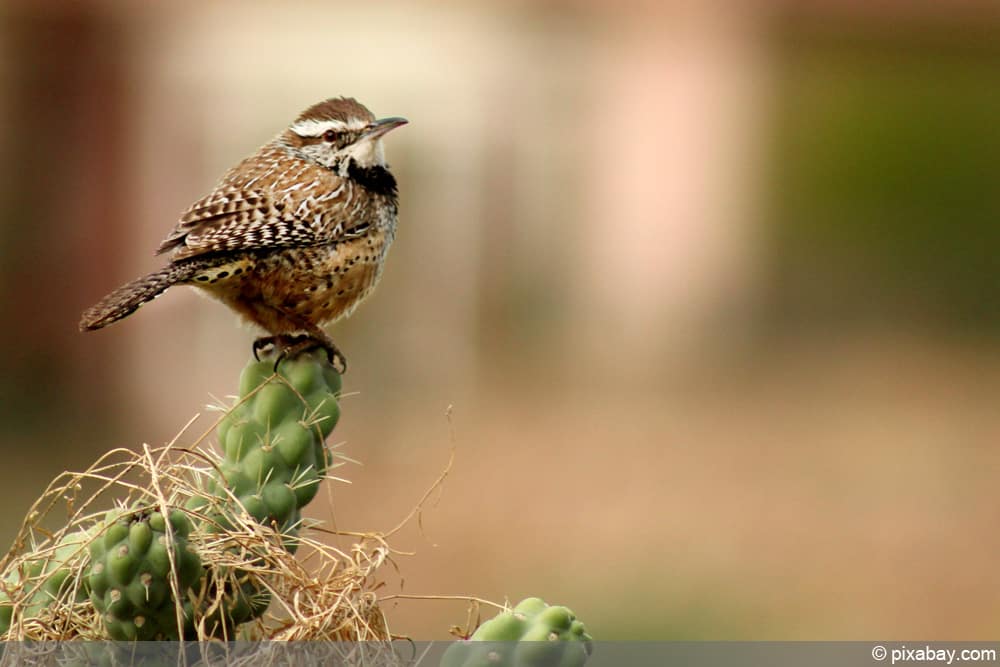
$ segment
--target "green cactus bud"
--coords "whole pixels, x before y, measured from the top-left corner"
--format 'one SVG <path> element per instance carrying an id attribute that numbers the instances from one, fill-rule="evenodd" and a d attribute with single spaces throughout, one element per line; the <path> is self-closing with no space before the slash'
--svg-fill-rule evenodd
<path id="1" fill-rule="evenodd" d="M 138 572 L 140 552 L 133 554 L 127 542 L 123 542 L 110 548 L 106 554 L 104 563 L 109 582 L 113 585 L 123 586 L 130 582 Z"/>
<path id="2" fill-rule="evenodd" d="M 166 531 L 166 521 L 163 515 L 158 511 L 154 511 L 149 514 L 147 523 L 150 528 L 158 533 L 162 533 Z"/>
<path id="3" fill-rule="evenodd" d="M 171 569 L 170 560 L 166 546 L 163 542 L 157 540 L 152 542 L 145 554 L 145 563 L 148 567 L 144 569 L 144 572 L 148 572 L 157 578 L 164 579 L 168 576 Z"/>
<path id="4" fill-rule="evenodd" d="M 288 421 L 276 427 L 273 432 L 273 444 L 286 465 L 291 469 L 302 465 L 303 462 L 308 461 L 307 457 L 312 451 L 314 447 L 315 433 L 309 429 L 305 428 L 298 422 Z"/>
<path id="5" fill-rule="evenodd" d="M 125 597 L 135 608 L 160 608 L 170 593 L 169 582 L 162 578 L 154 578 L 151 572 L 142 572 L 125 588 Z"/>
<path id="6" fill-rule="evenodd" d="M 128 536 L 129 528 L 126 523 L 120 523 L 116 522 L 111 525 L 104 534 L 103 538 L 105 550 L 110 551 L 111 548 L 118 545 Z"/>
<path id="7" fill-rule="evenodd" d="M 153 538 L 153 532 L 148 522 L 138 522 L 131 526 L 129 532 L 129 544 L 131 549 L 137 552 L 143 552 L 147 551 Z"/>
<path id="8" fill-rule="evenodd" d="M 270 445 L 262 445 L 251 450 L 240 463 L 241 471 L 254 482 L 256 490 L 261 490 L 265 484 L 276 482 L 286 482 L 290 477 L 290 470 L 281 457 Z"/>
<path id="9" fill-rule="evenodd" d="M 225 438 L 226 459 L 234 462 L 241 461 L 246 454 L 257 449 L 264 440 L 268 431 L 268 425 L 255 421 L 242 421 L 229 429 Z"/>
<path id="10" fill-rule="evenodd" d="M 326 386 L 323 390 L 335 396 L 341 392 L 342 388 L 342 377 L 333 366 L 326 364 L 322 366 L 322 369 L 324 382 Z"/>
<path id="11" fill-rule="evenodd" d="M 542 599 L 535 597 L 531 598 L 528 598 L 522 601 L 514 608 L 514 612 L 523 614 L 529 617 L 533 617 L 548 607 L 548 606 Z"/>
<path id="12" fill-rule="evenodd" d="M 319 490 L 321 480 L 315 472 L 308 471 L 295 478 L 290 486 L 296 498 L 296 503 L 298 507 L 302 507 L 311 502 Z"/>
<path id="13" fill-rule="evenodd" d="M 489 624 L 490 626 L 488 631 L 492 641 L 517 641 L 524 635 L 527 623 L 525 619 L 514 615 L 512 612 L 503 612 L 483 625 Z"/>
<path id="14" fill-rule="evenodd" d="M 184 512 L 176 511 L 170 514 L 169 521 L 172 529 L 175 534 L 184 537 L 189 537 L 192 527 L 190 520 Z"/>
<path id="15" fill-rule="evenodd" d="M 250 362 L 241 373 L 239 394 L 241 398 L 245 397 L 256 389 L 274 374 L 272 365 L 265 361 L 260 362 Z"/>
<path id="16" fill-rule="evenodd" d="M 328 437 L 333 430 L 339 420 L 340 414 L 339 405 L 336 400 L 325 398 L 317 402 L 313 407 L 319 427 L 324 438 Z"/>
<path id="17" fill-rule="evenodd" d="M 220 467 L 225 485 L 232 493 L 238 496 L 252 492 L 257 488 L 255 481 L 245 474 L 240 466 L 236 463 L 224 461 Z"/>
<path id="18" fill-rule="evenodd" d="M 249 495 L 241 496 L 239 500 L 248 514 L 259 521 L 264 521 L 268 515 L 268 508 L 264 503 L 262 495 L 256 493 Z"/>
<path id="19" fill-rule="evenodd" d="M 550 606 L 536 615 L 534 622 L 545 626 L 560 634 L 570 629 L 571 625 L 575 618 L 570 610 L 562 606 Z"/>
<path id="20" fill-rule="evenodd" d="M 271 382 L 261 388 L 253 400 L 253 417 L 257 423 L 267 426 L 271 424 L 273 419 L 283 419 L 289 416 L 296 416 L 301 419 L 306 407 L 299 393 L 308 393 L 310 389 L 305 389 L 301 384 L 295 385 L 295 390 L 289 384 L 278 382 Z"/>
<path id="21" fill-rule="evenodd" d="M 322 386 L 326 384 L 322 364 L 312 363 L 301 363 L 303 357 L 297 360 L 284 360 L 279 367 L 279 373 L 303 396 L 308 396 L 318 391 L 326 388 Z"/>
<path id="22" fill-rule="evenodd" d="M 272 482 L 264 487 L 262 495 L 264 503 L 269 510 L 269 516 L 283 524 L 295 513 L 298 508 L 296 495 L 286 483 Z"/>

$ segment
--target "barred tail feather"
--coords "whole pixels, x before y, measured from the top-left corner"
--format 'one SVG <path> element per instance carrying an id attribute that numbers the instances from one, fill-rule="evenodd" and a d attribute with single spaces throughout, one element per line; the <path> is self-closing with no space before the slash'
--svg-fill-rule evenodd
<path id="1" fill-rule="evenodd" d="M 102 328 L 131 314 L 141 306 L 157 297 L 172 285 L 189 279 L 196 273 L 198 266 L 195 262 L 186 264 L 173 264 L 159 271 L 137 279 L 118 288 L 83 313 L 79 326 L 81 331 L 89 331 Z"/>

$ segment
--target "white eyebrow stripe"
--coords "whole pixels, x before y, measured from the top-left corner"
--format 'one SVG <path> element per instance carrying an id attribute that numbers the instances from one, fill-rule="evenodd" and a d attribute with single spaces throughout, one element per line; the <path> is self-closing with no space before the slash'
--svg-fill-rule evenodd
<path id="1" fill-rule="evenodd" d="M 290 130 L 301 137 L 315 137 L 320 136 L 325 132 L 329 130 L 339 131 L 348 130 L 358 131 L 368 126 L 368 122 L 364 120 L 351 118 L 349 121 L 331 120 L 307 119 L 298 121 L 291 126 Z"/>
<path id="2" fill-rule="evenodd" d="M 301 137 L 314 137 L 319 136 L 329 130 L 340 131 L 345 130 L 347 126 L 343 121 L 335 120 L 328 120 L 307 119 L 296 122 L 292 125 L 290 130 Z"/>

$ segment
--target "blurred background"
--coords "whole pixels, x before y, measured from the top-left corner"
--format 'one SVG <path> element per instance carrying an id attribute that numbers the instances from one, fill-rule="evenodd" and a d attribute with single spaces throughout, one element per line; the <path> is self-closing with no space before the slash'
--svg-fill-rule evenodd
<path id="1" fill-rule="evenodd" d="M 358 461 L 309 513 L 346 530 L 388 530 L 406 515 L 456 452 L 452 472 L 422 515 L 395 538 L 400 574 L 386 569 L 384 593 L 469 594 L 500 601 L 534 595 L 573 607 L 599 639 L 737 639 L 991 638 L 1000 622 L 1000 491 L 1000 187 L 1000 8 L 995 2 L 711 1 L 392 2 L 7 2 L 0 12 L 0 442 L 6 504 L 0 535 L 7 544 L 31 502 L 59 470 L 83 468 L 109 447 L 165 444 L 212 399 L 233 393 L 253 337 L 224 307 L 179 288 L 110 329 L 84 335 L 75 329 L 81 311 L 124 281 L 161 266 L 151 253 L 187 205 L 312 103 L 334 95 L 354 95 L 380 116 L 405 115 L 412 123 L 387 138 L 387 155 L 401 185 L 401 226 L 377 295 L 331 332 L 352 361 L 336 440 Z M 462 602 L 403 601 L 386 605 L 392 630 L 421 639 L 440 639 L 467 614 Z"/>

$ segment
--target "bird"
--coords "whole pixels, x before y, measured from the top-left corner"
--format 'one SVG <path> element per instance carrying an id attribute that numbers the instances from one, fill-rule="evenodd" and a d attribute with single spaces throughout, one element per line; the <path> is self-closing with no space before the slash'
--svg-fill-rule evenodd
<path id="1" fill-rule="evenodd" d="M 388 250 L 396 235 L 399 188 L 385 160 L 383 136 L 409 121 L 400 117 L 378 118 L 355 98 L 336 97 L 311 105 L 269 142 L 230 169 L 209 194 L 189 206 L 155 252 L 168 258 L 166 267 L 120 286 L 82 314 L 80 331 L 95 331 L 126 317 L 174 285 L 191 285 L 204 291 L 268 334 L 253 341 L 253 355 L 270 348 L 279 351 L 278 361 L 318 347 L 326 351 L 330 361 L 346 372 L 347 360 L 322 326 L 348 316 L 373 291 L 381 276 Z"/>

